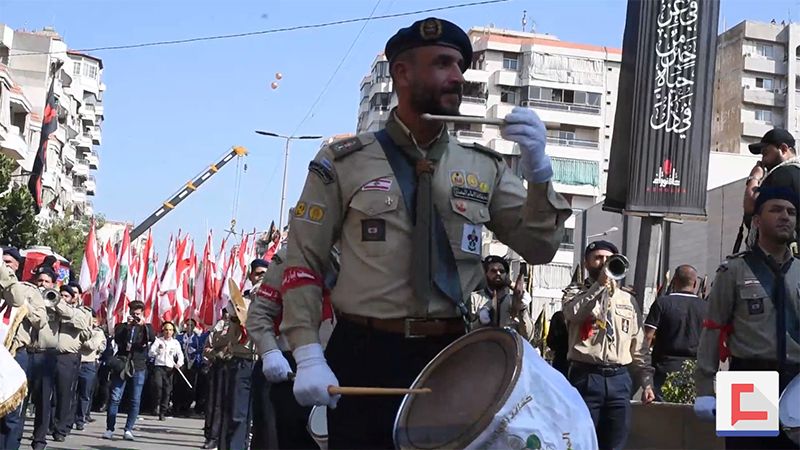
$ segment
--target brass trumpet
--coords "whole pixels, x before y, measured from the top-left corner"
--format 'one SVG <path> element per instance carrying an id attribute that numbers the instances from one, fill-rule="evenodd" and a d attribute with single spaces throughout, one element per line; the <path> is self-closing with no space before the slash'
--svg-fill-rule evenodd
<path id="1" fill-rule="evenodd" d="M 42 290 L 42 295 L 46 308 L 50 309 L 54 309 L 61 300 L 61 295 L 59 291 L 51 288 Z"/>
<path id="2" fill-rule="evenodd" d="M 608 258 L 604 266 L 604 270 L 608 278 L 618 282 L 625 277 L 629 269 L 630 265 L 629 261 L 623 254 L 614 254 Z"/>

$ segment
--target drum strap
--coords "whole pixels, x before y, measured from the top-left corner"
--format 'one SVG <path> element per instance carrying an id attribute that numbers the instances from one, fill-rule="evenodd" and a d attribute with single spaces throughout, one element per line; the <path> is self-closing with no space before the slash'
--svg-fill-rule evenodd
<path id="1" fill-rule="evenodd" d="M 433 212 L 431 219 L 432 223 L 432 265 L 432 283 L 457 307 L 463 319 L 468 320 L 469 315 L 462 295 L 460 279 L 455 260 L 443 222 L 440 215 L 431 201 Z M 415 169 L 405 152 L 393 141 L 386 130 L 382 129 L 374 134 L 380 144 L 399 184 L 406 207 L 416 228 L 417 219 L 417 193 L 418 181 Z"/>

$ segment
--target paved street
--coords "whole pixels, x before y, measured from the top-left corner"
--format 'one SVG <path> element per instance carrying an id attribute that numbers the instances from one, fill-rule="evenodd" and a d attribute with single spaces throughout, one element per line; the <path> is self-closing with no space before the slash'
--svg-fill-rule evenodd
<path id="1" fill-rule="evenodd" d="M 154 448 L 163 449 L 183 450 L 200 448 L 204 442 L 202 430 L 203 424 L 203 419 L 168 418 L 163 422 L 159 422 L 155 416 L 140 416 L 134 431 L 136 441 L 124 441 L 122 437 L 125 415 L 120 413 L 117 420 L 118 425 L 113 441 L 104 440 L 100 437 L 105 430 L 105 413 L 93 413 L 93 417 L 97 419 L 95 423 L 88 424 L 84 431 L 75 431 L 62 443 L 51 441 L 48 435 L 48 449 L 58 450 L 87 449 L 136 449 L 149 450 Z M 33 422 L 32 418 L 26 422 L 21 449 L 29 449 Z"/>

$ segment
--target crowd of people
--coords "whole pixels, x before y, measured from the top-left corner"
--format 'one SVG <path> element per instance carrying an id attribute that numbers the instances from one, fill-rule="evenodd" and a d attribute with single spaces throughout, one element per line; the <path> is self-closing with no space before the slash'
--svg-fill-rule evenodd
<path id="1" fill-rule="evenodd" d="M 328 448 L 394 448 L 394 429 L 401 396 L 342 396 L 335 391 L 340 385 L 407 388 L 441 351 L 466 334 L 484 328 L 509 327 L 529 342 L 536 337 L 531 298 L 521 277 L 511 281 L 509 262 L 500 256 L 481 257 L 481 228 L 485 226 L 530 264 L 545 264 L 553 258 L 571 211 L 569 203 L 553 189 L 551 161 L 545 152 L 545 125 L 530 108 L 516 108 L 504 119 L 503 137 L 519 145 L 522 182 L 493 150 L 455 142 L 442 122 L 421 119 L 423 113 L 458 115 L 464 72 L 473 58 L 470 40 L 459 26 L 431 17 L 398 31 L 385 46 L 398 103 L 383 130 L 327 144 L 309 165 L 309 176 L 292 216 L 287 244 L 268 261 L 256 259 L 249 264 L 249 288 L 225 306 L 221 319 L 209 330 L 200 330 L 191 319 L 180 325 L 167 321 L 157 330 L 143 320 L 144 303 L 130 301 L 127 319 L 110 330 L 79 302 L 81 288 L 67 282 L 53 295 L 56 276 L 46 264 L 36 269 L 34 285 L 16 281 L 21 258 L 17 249 L 5 248 L 0 272 L 4 299 L 14 307 L 25 307 L 9 349 L 26 373 L 33 412 L 33 449 L 44 449 L 49 435 L 58 443 L 93 420 L 92 411 L 106 411 L 105 439 L 115 439 L 118 413 L 128 413 L 121 438 L 134 441 L 138 414 L 144 409 L 164 421 L 170 416 L 203 416 L 205 449 L 315 448 L 317 444 L 307 426 L 313 407 L 326 407 Z M 734 255 L 721 265 L 707 299 L 699 287 L 697 269 L 685 264 L 676 268 L 669 294 L 657 299 L 645 318 L 642 304 L 607 266 L 621 253 L 611 241 L 593 241 L 583 251 L 587 278 L 565 289 L 562 311 L 553 317 L 545 353 L 555 369 L 545 375 L 569 381 L 586 404 L 558 404 L 552 408 L 587 412 L 590 436 L 564 432 L 567 448 L 624 449 L 631 422 L 631 399 L 639 388 L 644 405 L 663 398 L 665 380 L 688 360 L 697 359 L 695 411 L 700 418 L 713 418 L 715 407 L 713 381 L 722 361 L 730 359 L 730 370 L 777 370 L 783 387 L 799 373 L 800 341 L 797 330 L 800 289 L 777 287 L 800 285 L 800 267 L 794 261 L 798 186 L 767 185 L 756 168 L 751 178 L 763 183 L 757 191 L 748 178 L 746 206 L 752 235 L 747 251 Z M 769 133 L 756 147 L 768 168 L 783 167 L 795 152 L 791 135 Z M 0 448 L 20 448 L 26 409 L 24 404 L 1 419 Z M 769 439 L 729 438 L 726 448 L 797 448 L 785 434 Z M 558 426 L 578 430 L 584 423 L 564 423 Z"/>

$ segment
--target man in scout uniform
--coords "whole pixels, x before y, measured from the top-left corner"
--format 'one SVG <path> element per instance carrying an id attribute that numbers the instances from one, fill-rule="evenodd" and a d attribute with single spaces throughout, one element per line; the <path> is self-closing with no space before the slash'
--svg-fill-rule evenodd
<path id="1" fill-rule="evenodd" d="M 721 361 L 730 360 L 729 371 L 779 371 L 781 392 L 798 373 L 800 366 L 800 293 L 800 265 L 791 253 L 789 245 L 794 239 L 798 201 L 797 193 L 785 188 L 769 188 L 760 191 L 755 205 L 753 223 L 759 229 L 757 245 L 748 251 L 731 256 L 719 268 L 709 297 L 707 316 L 704 321 L 697 354 L 696 386 L 697 394 L 694 409 L 699 417 L 714 420 L 716 406 L 714 379 Z M 798 448 L 782 433 L 776 438 L 754 437 L 726 438 L 726 449 L 773 449 Z"/>
<path id="2" fill-rule="evenodd" d="M 490 326 L 509 327 L 514 329 L 527 340 L 532 340 L 534 333 L 534 325 L 529 308 L 532 299 L 524 290 L 522 279 L 516 284 L 512 291 L 509 275 L 509 264 L 503 257 L 491 255 L 485 258 L 484 263 L 486 282 L 486 287 L 472 293 L 470 297 L 469 307 L 472 320 L 472 329 Z"/>
<path id="3" fill-rule="evenodd" d="M 531 264 L 549 263 L 558 248 L 564 222 L 571 212 L 568 203 L 553 190 L 551 161 L 545 153 L 546 130 L 532 109 L 516 108 L 505 119 L 502 135 L 520 146 L 520 165 L 528 187 L 512 173 L 500 155 L 481 146 L 461 144 L 450 138 L 445 123 L 421 119 L 423 113 L 458 115 L 465 72 L 472 62 L 472 47 L 466 32 L 448 21 L 429 17 L 397 32 L 387 43 L 385 51 L 398 101 L 384 129 L 326 145 L 309 165 L 309 176 L 293 214 L 282 290 L 284 311 L 281 333 L 286 336 L 298 368 L 293 390 L 300 405 L 329 405 L 328 420 L 330 448 L 394 448 L 392 430 L 401 397 L 340 397 L 328 395 L 328 386 L 408 387 L 426 364 L 446 346 L 465 333 L 466 302 L 470 293 L 480 284 L 484 275 L 481 260 L 481 231 L 484 225 Z M 341 241 L 341 270 L 331 297 L 338 321 L 324 354 L 319 335 L 325 271 L 333 244 Z"/>
<path id="4" fill-rule="evenodd" d="M 582 288 L 575 296 L 565 301 L 563 311 L 569 334 L 569 346 L 568 357 L 570 364 L 568 379 L 580 393 L 587 405 L 594 421 L 600 449 L 624 449 L 630 426 L 632 379 L 630 368 L 643 390 L 642 399 L 643 403 L 651 403 L 655 397 L 652 384 L 653 370 L 643 328 L 643 318 L 636 300 L 605 273 L 605 264 L 609 257 L 618 253 L 616 246 L 608 241 L 595 241 L 588 245 L 585 251 L 584 262 L 589 275 Z"/>

